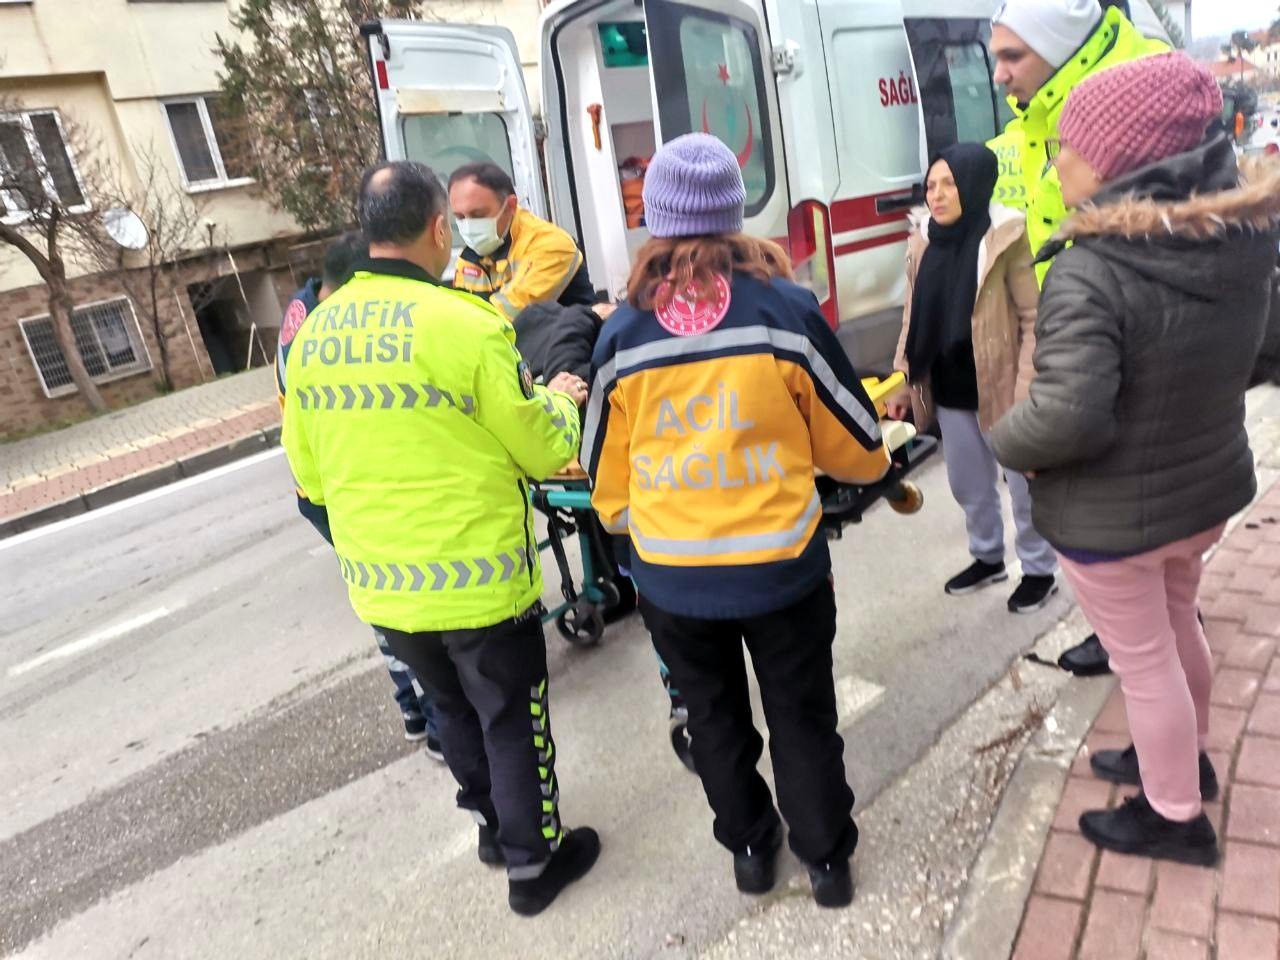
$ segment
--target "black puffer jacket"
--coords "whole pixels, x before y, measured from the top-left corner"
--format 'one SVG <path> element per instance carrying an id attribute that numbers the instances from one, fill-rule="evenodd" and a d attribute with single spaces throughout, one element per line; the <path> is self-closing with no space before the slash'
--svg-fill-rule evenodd
<path id="1" fill-rule="evenodd" d="M 1266 335 L 1280 224 L 1280 168 L 1258 166 L 1241 177 L 1228 137 L 1215 134 L 1200 147 L 1117 180 L 1067 224 L 1046 256 L 1058 255 L 1047 277 L 1036 328 L 1035 376 L 1029 395 L 993 428 L 995 455 L 1008 468 L 1037 474 L 1031 484 L 1034 525 L 1056 547 L 1112 554 L 1133 554 L 1154 549 L 1221 524 L 1249 503 L 1257 489 L 1245 422 L 1245 396 Z"/>
<path id="2" fill-rule="evenodd" d="M 518 314 L 513 324 L 517 340 L 517 347 L 535 377 L 549 381 L 558 374 L 564 372 L 572 373 L 589 382 L 591 358 L 602 322 L 593 310 L 584 306 L 565 306 L 552 302 L 541 302 L 528 306 Z"/>

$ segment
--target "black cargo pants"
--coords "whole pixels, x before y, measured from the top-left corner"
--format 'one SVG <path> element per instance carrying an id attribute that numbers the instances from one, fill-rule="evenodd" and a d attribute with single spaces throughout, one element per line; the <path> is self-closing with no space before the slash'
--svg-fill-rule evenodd
<path id="1" fill-rule="evenodd" d="M 769 787 L 756 769 L 764 744 L 753 724 L 743 647 L 749 652 L 761 692 L 780 810 L 788 825 L 790 847 L 806 864 L 848 860 L 857 845 L 858 832 L 851 816 L 854 797 L 846 779 L 834 688 L 832 650 L 837 620 L 833 587 L 825 580 L 811 594 L 789 608 L 761 616 L 737 620 L 703 620 L 665 613 L 641 596 L 641 612 L 657 649 L 685 700 L 694 763 L 715 816 L 714 835 L 721 844 L 735 852 L 764 847 L 779 822 Z"/>
<path id="2" fill-rule="evenodd" d="M 447 763 L 459 785 L 456 803 L 496 830 L 511 879 L 527 879 L 538 876 L 563 837 L 558 810 L 559 797 L 548 705 L 546 654 L 539 603 L 515 619 L 485 628 L 411 634 L 380 627 L 396 656 L 410 667 L 434 703 L 442 749 Z"/>

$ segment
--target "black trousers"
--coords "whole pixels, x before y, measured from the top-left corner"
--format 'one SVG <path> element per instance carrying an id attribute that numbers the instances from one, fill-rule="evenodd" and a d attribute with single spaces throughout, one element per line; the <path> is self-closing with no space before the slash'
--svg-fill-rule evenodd
<path id="1" fill-rule="evenodd" d="M 447 763 L 459 785 L 457 806 L 473 812 L 478 820 L 495 828 L 512 879 L 527 879 L 539 875 L 563 837 L 559 816 L 555 754 L 550 725 L 545 642 L 538 604 L 519 617 L 487 628 L 410 634 L 381 627 L 395 655 L 411 668 L 435 705 L 441 746 Z"/>
<path id="2" fill-rule="evenodd" d="M 761 692 L 780 810 L 790 829 L 790 848 L 806 863 L 847 860 L 856 848 L 858 833 L 851 816 L 854 798 L 845 776 L 842 739 L 838 733 L 832 657 L 836 613 L 833 587 L 827 581 L 794 606 L 763 616 L 740 620 L 703 620 L 668 614 L 641 597 L 641 611 L 659 653 L 686 702 L 694 763 L 715 816 L 714 837 L 734 853 L 765 845 L 779 821 L 768 786 L 756 769 L 764 744 L 753 724 L 743 647 L 749 652 Z"/>

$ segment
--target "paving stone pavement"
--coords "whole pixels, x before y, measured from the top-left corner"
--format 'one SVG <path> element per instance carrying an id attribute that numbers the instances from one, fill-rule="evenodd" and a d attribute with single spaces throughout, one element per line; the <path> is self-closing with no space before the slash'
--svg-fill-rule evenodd
<path id="1" fill-rule="evenodd" d="M 1204 805 L 1218 832 L 1223 858 L 1214 870 L 1100 852 L 1080 835 L 1076 821 L 1083 810 L 1116 805 L 1134 789 L 1114 787 L 1091 776 L 1089 751 L 1127 746 L 1129 740 L 1123 700 L 1117 686 L 1076 758 L 1043 853 L 1013 957 L 1022 960 L 1280 960 L 1280 655 L 1280 485 L 1275 485 L 1232 532 L 1210 560 L 1202 583 L 1201 600 L 1215 665 L 1209 752 L 1223 787 L 1220 801 Z"/>
<path id="2" fill-rule="evenodd" d="M 0 519 L 15 516 L 64 500 L 199 451 L 261 431 L 279 421 L 272 369 L 260 368 L 161 397 L 76 424 L 68 428 L 0 445 Z"/>

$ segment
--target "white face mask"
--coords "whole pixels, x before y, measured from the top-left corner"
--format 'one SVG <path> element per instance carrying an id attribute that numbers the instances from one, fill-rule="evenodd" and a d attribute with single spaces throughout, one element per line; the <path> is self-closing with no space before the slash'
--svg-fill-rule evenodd
<path id="1" fill-rule="evenodd" d="M 457 224 L 459 232 L 466 246 L 482 257 L 492 253 L 502 245 L 503 239 L 499 234 L 497 228 L 497 218 L 470 218 L 458 220 Z"/>

